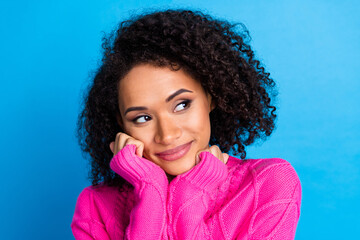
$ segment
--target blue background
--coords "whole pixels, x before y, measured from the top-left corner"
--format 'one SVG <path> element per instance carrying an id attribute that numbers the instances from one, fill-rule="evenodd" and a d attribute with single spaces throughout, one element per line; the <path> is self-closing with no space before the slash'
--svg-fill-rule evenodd
<path id="1" fill-rule="evenodd" d="M 225 0 L 139 1 L 85 1 L 63 0 L 59 1 L 2 1 L 0 8 L 0 82 L 0 115 L 1 203 L 0 226 L 1 239 L 73 239 L 70 228 L 70 224 L 77 196 L 84 187 L 90 184 L 87 178 L 88 169 L 86 160 L 81 155 L 75 136 L 76 119 L 80 108 L 82 90 L 87 86 L 90 73 L 95 70 L 100 57 L 102 32 L 109 32 L 118 22 L 144 10 L 166 9 L 170 7 L 200 9 L 216 17 L 236 22 L 243 22 L 249 29 L 253 39 L 252 46 L 278 84 L 279 89 L 277 130 L 267 141 L 248 148 L 248 158 L 271 157 L 280 157 L 288 160 L 295 167 L 302 182 L 303 192 L 302 211 L 295 239 L 356 239 L 360 234 L 359 222 L 360 124 L 360 83 L 359 79 L 360 27 L 360 4 L 357 0 L 279 1 L 244 0 L 232 1 Z"/>

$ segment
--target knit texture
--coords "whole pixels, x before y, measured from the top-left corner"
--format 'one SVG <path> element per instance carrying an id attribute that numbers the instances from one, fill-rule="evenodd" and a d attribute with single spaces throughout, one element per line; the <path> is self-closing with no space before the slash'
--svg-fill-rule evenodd
<path id="1" fill-rule="evenodd" d="M 163 170 L 152 162 L 135 155 L 136 146 L 128 145 L 121 150 L 112 160 L 110 165 L 113 170 L 129 182 L 134 188 L 127 186 L 120 192 L 117 187 L 111 187 L 102 184 L 85 188 L 78 198 L 71 226 L 75 239 L 113 239 L 142 239 L 237 239 L 294 239 L 297 223 L 300 215 L 301 187 L 299 179 L 295 171 L 289 163 L 284 160 L 275 158 L 270 159 L 242 160 L 230 156 L 226 165 L 208 152 L 201 152 L 200 157 L 200 163 L 187 172 L 176 177 L 169 184 Z"/>

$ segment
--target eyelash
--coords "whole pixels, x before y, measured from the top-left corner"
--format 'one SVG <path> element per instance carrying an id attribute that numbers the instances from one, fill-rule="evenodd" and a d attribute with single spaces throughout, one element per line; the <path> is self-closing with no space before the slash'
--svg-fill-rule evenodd
<path id="1" fill-rule="evenodd" d="M 145 122 L 136 122 L 141 118 L 150 118 L 150 119 L 147 120 L 145 119 L 146 123 L 148 121 L 151 120 L 151 119 L 151 117 L 147 115 L 142 115 L 140 116 L 139 116 L 133 119 L 132 122 L 134 122 L 136 124 L 140 124 L 145 123 Z"/>
<path id="2" fill-rule="evenodd" d="M 146 122 L 151 120 L 151 117 L 147 115 L 141 115 L 137 117 L 132 120 L 135 124 L 142 124 Z M 185 110 L 189 108 L 192 102 L 192 100 L 185 100 L 176 105 L 175 109 L 179 106 L 183 104 L 185 105 L 184 108 L 178 111 L 173 110 L 175 111 L 173 112 L 179 112 Z M 144 120 L 146 121 L 144 122 L 136 122 L 141 118 L 149 118 Z"/>
<path id="3" fill-rule="evenodd" d="M 175 109 L 180 105 L 184 104 L 185 105 L 184 109 L 180 110 L 181 111 L 189 108 L 192 102 L 191 100 L 185 100 L 176 105 Z"/>

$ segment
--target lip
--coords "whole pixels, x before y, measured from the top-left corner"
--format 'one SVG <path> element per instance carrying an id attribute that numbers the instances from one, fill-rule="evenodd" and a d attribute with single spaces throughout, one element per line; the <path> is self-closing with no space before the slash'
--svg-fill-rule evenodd
<path id="1" fill-rule="evenodd" d="M 174 161 L 181 158 L 186 155 L 189 150 L 190 150 L 192 143 L 192 141 L 191 141 L 187 143 L 179 146 L 172 149 L 167 150 L 159 153 L 156 153 L 156 156 L 166 161 Z"/>

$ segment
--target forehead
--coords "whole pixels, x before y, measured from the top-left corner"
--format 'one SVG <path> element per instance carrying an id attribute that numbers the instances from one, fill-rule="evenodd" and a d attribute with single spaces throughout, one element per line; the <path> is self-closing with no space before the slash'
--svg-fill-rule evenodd
<path id="1" fill-rule="evenodd" d="M 194 79 L 187 73 L 180 69 L 175 71 L 167 67 L 157 67 L 148 64 L 144 65 L 139 65 L 134 67 L 130 71 L 119 83 L 119 105 L 134 105 L 157 101 L 164 101 L 169 95 L 182 88 L 189 90 L 196 94 L 203 94 L 203 90 L 200 83 Z"/>

